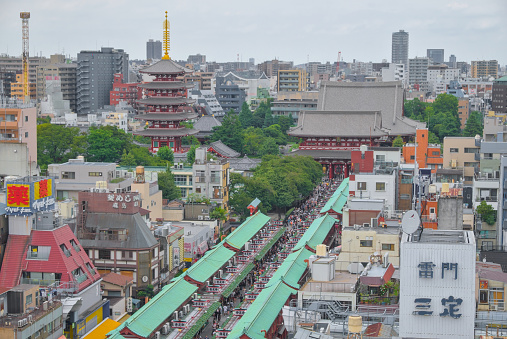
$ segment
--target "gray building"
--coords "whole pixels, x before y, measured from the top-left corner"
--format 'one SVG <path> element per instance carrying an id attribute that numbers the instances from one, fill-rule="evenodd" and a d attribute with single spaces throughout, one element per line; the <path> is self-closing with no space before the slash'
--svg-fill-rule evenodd
<path id="1" fill-rule="evenodd" d="M 158 40 L 154 41 L 153 39 L 149 39 L 149 40 L 146 44 L 147 53 L 146 56 L 147 59 L 161 59 L 162 57 L 162 42 Z"/>
<path id="2" fill-rule="evenodd" d="M 110 104 L 110 92 L 113 87 L 114 74 L 119 73 L 123 74 L 123 79 L 128 79 L 128 54 L 122 49 L 116 49 L 109 47 L 102 47 L 100 51 L 82 51 L 78 53 L 77 62 L 77 114 L 88 114 L 96 112 L 98 109 Z"/>
<path id="3" fill-rule="evenodd" d="M 187 59 L 187 63 L 192 64 L 205 64 L 206 62 L 206 55 L 197 54 L 195 55 L 189 55 Z"/>
<path id="4" fill-rule="evenodd" d="M 409 85 L 413 86 L 415 85 L 419 85 L 421 91 L 428 91 L 428 84 L 427 75 L 428 67 L 430 64 L 430 59 L 426 57 L 416 57 L 409 60 L 408 72 L 409 80 Z"/>
<path id="5" fill-rule="evenodd" d="M 455 55 L 453 54 L 451 54 L 449 58 L 449 62 L 448 66 L 451 68 L 457 68 L 457 60 Z"/>
<path id="6" fill-rule="evenodd" d="M 223 77 L 217 77 L 216 80 L 215 96 L 217 99 L 224 112 L 228 112 L 232 109 L 235 113 L 239 113 L 241 109 L 243 102 L 245 102 L 246 96 L 245 91 L 235 84 Z"/>
<path id="7" fill-rule="evenodd" d="M 401 63 L 407 66 L 408 62 L 409 38 L 409 33 L 403 30 L 399 30 L 401 31 L 392 33 L 392 63 L 397 63 L 397 64 Z"/>
<path id="8" fill-rule="evenodd" d="M 444 49 L 427 49 L 427 57 L 431 59 L 432 59 L 433 63 L 439 64 L 443 64 L 444 62 Z"/>

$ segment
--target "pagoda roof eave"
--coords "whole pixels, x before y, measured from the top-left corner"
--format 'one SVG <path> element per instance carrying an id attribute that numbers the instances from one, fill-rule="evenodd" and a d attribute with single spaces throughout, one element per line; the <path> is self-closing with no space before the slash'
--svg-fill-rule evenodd
<path id="1" fill-rule="evenodd" d="M 133 132 L 134 135 L 139 135 L 147 137 L 182 137 L 190 135 L 196 135 L 199 131 L 194 129 L 184 128 L 180 128 L 176 129 L 172 128 L 148 128 L 148 129 L 140 131 Z"/>
<path id="2" fill-rule="evenodd" d="M 160 113 L 156 112 L 158 113 L 149 113 L 136 116 L 135 118 L 141 120 L 150 121 L 154 121 L 158 120 L 163 121 L 186 120 L 191 119 L 195 119 L 198 115 L 195 113 Z"/>
<path id="3" fill-rule="evenodd" d="M 142 88 L 155 90 L 158 89 L 177 89 L 181 88 L 184 89 L 188 89 L 193 88 L 193 84 L 187 83 L 185 83 L 181 81 L 152 81 L 154 82 L 150 82 L 139 84 L 138 87 Z"/>
<path id="4" fill-rule="evenodd" d="M 140 104 L 145 105 L 180 105 L 191 104 L 196 103 L 194 99 L 183 98 L 179 97 L 173 98 L 175 97 L 151 97 L 149 98 L 143 99 L 136 101 Z"/>

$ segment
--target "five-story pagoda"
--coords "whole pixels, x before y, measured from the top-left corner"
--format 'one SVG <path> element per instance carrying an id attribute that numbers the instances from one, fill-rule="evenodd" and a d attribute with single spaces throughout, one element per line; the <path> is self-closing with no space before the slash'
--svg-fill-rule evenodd
<path id="1" fill-rule="evenodd" d="M 169 50 L 169 24 L 166 11 L 166 18 L 164 22 L 164 34 L 163 43 L 164 55 L 160 61 L 140 71 L 155 77 L 153 81 L 139 85 L 145 91 L 145 98 L 138 101 L 139 104 L 146 106 L 146 114 L 140 115 L 136 118 L 146 121 L 147 128 L 143 130 L 134 132 L 134 134 L 151 138 L 150 152 L 157 153 L 160 147 L 169 146 L 176 154 L 188 151 L 182 147 L 181 140 L 185 136 L 197 134 L 197 130 L 187 128 L 180 123 L 198 117 L 190 105 L 195 101 L 187 98 L 187 90 L 194 86 L 191 84 L 186 84 L 176 78 L 192 71 L 185 68 L 172 61 L 168 54 Z"/>

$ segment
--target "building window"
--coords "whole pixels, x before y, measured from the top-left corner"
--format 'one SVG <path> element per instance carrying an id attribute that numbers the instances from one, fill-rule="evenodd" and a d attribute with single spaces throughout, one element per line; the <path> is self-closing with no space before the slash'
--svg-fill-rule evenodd
<path id="1" fill-rule="evenodd" d="M 466 153 L 479 153 L 479 148 L 465 148 L 464 151 Z"/>
<path id="2" fill-rule="evenodd" d="M 34 295 L 30 294 L 26 296 L 25 306 L 26 305 L 28 305 L 32 303 L 33 299 L 32 300 L 33 296 Z"/>
<path id="3" fill-rule="evenodd" d="M 439 156 L 440 152 L 438 151 L 432 151 L 432 155 L 435 156 Z"/>
<path id="4" fill-rule="evenodd" d="M 62 172 L 62 179 L 75 179 L 75 172 Z"/>
<path id="5" fill-rule="evenodd" d="M 25 132 L 25 138 L 28 138 L 28 132 Z"/>
<path id="6" fill-rule="evenodd" d="M 479 293 L 479 303 L 482 304 L 488 304 L 488 290 L 480 290 Z"/>
<path id="7" fill-rule="evenodd" d="M 88 175 L 93 177 L 97 177 L 102 176 L 102 172 L 89 172 Z"/>
<path id="8" fill-rule="evenodd" d="M 415 156 L 413 155 L 411 155 L 410 158 L 410 160 L 415 160 Z"/>
<path id="9" fill-rule="evenodd" d="M 372 240 L 361 240 L 360 243 L 360 247 L 372 247 Z"/>
<path id="10" fill-rule="evenodd" d="M 459 151 L 459 149 L 457 148 L 450 148 L 450 153 L 458 153 Z"/>
<path id="11" fill-rule="evenodd" d="M 410 195 L 408 194 L 400 194 L 400 199 L 403 200 L 408 200 L 410 199 Z"/>
<path id="12" fill-rule="evenodd" d="M 394 251 L 394 244 L 382 244 L 382 250 L 393 251 Z"/>
<path id="13" fill-rule="evenodd" d="M 28 122 L 28 116 L 25 116 L 25 122 Z"/>
<path id="14" fill-rule="evenodd" d="M 376 191 L 385 191 L 385 182 L 376 182 Z"/>
<path id="15" fill-rule="evenodd" d="M 122 251 L 122 258 L 125 259 L 132 259 L 133 257 L 133 252 L 131 251 Z"/>
<path id="16" fill-rule="evenodd" d="M 66 257 L 70 257 L 71 256 L 71 252 L 68 249 L 65 244 L 61 244 L 60 247 L 63 252 L 66 256 Z"/>
<path id="17" fill-rule="evenodd" d="M 366 190 L 367 188 L 366 182 L 357 182 L 357 190 L 362 191 L 362 190 Z"/>
<path id="18" fill-rule="evenodd" d="M 76 252 L 79 252 L 81 250 L 78 244 L 72 239 L 70 241 L 71 246 L 75 249 Z"/>
<path id="19" fill-rule="evenodd" d="M 99 259 L 111 259 L 111 251 L 109 250 L 99 250 Z"/>

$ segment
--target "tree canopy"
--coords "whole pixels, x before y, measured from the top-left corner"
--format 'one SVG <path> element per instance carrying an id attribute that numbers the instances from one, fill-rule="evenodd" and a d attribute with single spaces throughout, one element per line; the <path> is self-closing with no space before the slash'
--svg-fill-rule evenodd
<path id="1" fill-rule="evenodd" d="M 466 123 L 465 128 L 463 131 L 463 136 L 470 137 L 474 137 L 478 135 L 482 137 L 483 133 L 483 127 L 484 129 L 481 112 L 476 111 L 472 111 L 469 116 Z"/>
<path id="2" fill-rule="evenodd" d="M 176 185 L 174 180 L 174 176 L 169 167 L 168 167 L 166 171 L 158 173 L 158 182 L 159 188 L 162 192 L 163 199 L 173 200 L 181 197 L 181 191 Z"/>
<path id="3" fill-rule="evenodd" d="M 310 157 L 297 156 L 293 157 L 282 157 L 270 155 L 266 155 L 261 163 L 256 169 L 253 177 L 249 178 L 231 174 L 231 180 L 230 191 L 231 193 L 230 204 L 236 213 L 244 217 L 248 214 L 247 205 L 256 198 L 259 198 L 262 202 L 260 207 L 261 211 L 266 211 L 275 210 L 281 217 L 281 213 L 293 206 L 299 201 L 306 198 L 320 181 L 322 177 L 322 166 Z"/>

